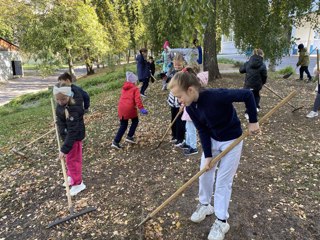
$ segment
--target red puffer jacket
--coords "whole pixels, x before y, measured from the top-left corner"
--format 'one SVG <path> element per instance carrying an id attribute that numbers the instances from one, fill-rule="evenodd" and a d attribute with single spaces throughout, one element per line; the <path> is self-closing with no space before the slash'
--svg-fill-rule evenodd
<path id="1" fill-rule="evenodd" d="M 118 106 L 118 115 L 120 119 L 124 119 L 125 120 L 134 118 L 138 116 L 137 109 L 142 109 L 144 108 L 142 102 L 140 95 L 139 89 L 136 86 L 136 85 L 130 82 L 125 82 L 122 89 L 120 98 Z"/>

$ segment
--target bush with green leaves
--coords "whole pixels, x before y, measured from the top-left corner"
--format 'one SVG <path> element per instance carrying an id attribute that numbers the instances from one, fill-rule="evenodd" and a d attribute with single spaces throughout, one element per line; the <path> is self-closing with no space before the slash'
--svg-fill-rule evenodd
<path id="1" fill-rule="evenodd" d="M 283 75 L 291 73 L 294 73 L 295 69 L 291 66 L 287 66 L 287 67 L 281 69 L 277 71 L 278 73 Z"/>

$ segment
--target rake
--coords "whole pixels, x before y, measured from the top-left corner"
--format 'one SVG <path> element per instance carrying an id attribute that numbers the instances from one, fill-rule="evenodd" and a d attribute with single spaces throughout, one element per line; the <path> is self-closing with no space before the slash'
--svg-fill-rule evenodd
<path id="1" fill-rule="evenodd" d="M 148 214 L 146 218 L 136 226 L 136 228 L 140 227 L 143 224 L 152 218 L 160 211 L 179 195 L 196 180 L 208 169 L 204 168 L 201 170 L 195 175 L 190 179 L 173 194 L 159 206 L 155 209 L 152 213 Z M 249 135 L 249 131 L 246 131 L 238 138 L 227 148 L 218 155 L 213 159 L 212 159 L 210 163 L 210 167 L 212 167 L 223 157 L 237 145 L 244 139 Z M 275 112 L 281 107 L 285 104 L 297 94 L 297 92 L 293 91 L 284 99 L 280 102 L 272 109 L 265 115 L 260 119 L 259 124 L 263 123 L 264 122 Z"/>
<path id="2" fill-rule="evenodd" d="M 283 97 L 279 95 L 279 94 L 269 87 L 265 85 L 263 86 L 282 100 L 284 99 Z M 303 108 L 305 106 L 296 107 L 291 104 L 288 102 L 286 103 L 293 108 L 292 113 Z"/>
<path id="3" fill-rule="evenodd" d="M 49 224 L 48 224 L 47 228 L 50 228 L 59 224 L 76 218 L 88 213 L 96 210 L 97 209 L 93 207 L 89 207 L 79 212 L 74 212 L 74 207 L 73 207 L 70 193 L 69 184 L 66 183 L 68 183 L 64 159 L 60 159 L 63 175 L 66 187 L 67 198 L 68 202 L 68 206 L 70 214 L 70 215 L 64 218 L 58 219 L 53 222 Z M 58 144 L 58 148 L 59 152 L 61 148 L 60 146 L 60 142 L 57 124 L 56 121 L 56 117 L 54 107 L 53 99 L 51 97 L 51 102 L 52 110 L 55 126 L 56 136 Z"/>
<path id="4" fill-rule="evenodd" d="M 12 148 L 14 149 L 11 149 L 12 152 L 16 154 L 25 158 L 27 158 L 25 154 L 22 152 L 20 152 L 37 141 L 41 139 L 49 134 L 55 130 L 54 128 L 52 129 L 46 133 L 35 139 L 29 143 L 22 147 L 18 149 Z"/>
<path id="5" fill-rule="evenodd" d="M 155 150 L 160 147 L 166 136 L 168 132 L 175 122 L 179 116 L 183 111 L 183 108 L 180 108 L 179 111 L 175 117 L 166 130 L 162 138 L 155 149 L 152 150 Z"/>

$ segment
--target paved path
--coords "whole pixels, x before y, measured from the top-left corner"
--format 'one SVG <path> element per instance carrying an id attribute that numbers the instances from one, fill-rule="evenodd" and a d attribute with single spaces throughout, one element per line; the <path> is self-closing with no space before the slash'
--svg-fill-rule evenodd
<path id="1" fill-rule="evenodd" d="M 0 85 L 0 106 L 1 106 L 9 102 L 13 99 L 24 94 L 30 93 L 34 93 L 39 91 L 48 89 L 49 86 L 53 86 L 57 81 L 57 77 L 68 69 L 60 69 L 55 75 L 47 77 L 48 78 L 43 79 L 39 76 L 26 76 L 22 78 L 17 78 L 7 81 L 4 85 Z M 77 77 L 82 76 L 86 74 L 86 67 L 79 67 L 75 69 L 75 73 Z"/>

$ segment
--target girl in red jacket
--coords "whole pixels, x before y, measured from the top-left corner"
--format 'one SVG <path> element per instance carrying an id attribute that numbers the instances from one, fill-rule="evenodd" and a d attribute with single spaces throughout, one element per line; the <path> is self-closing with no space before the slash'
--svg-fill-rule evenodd
<path id="1" fill-rule="evenodd" d="M 132 123 L 125 141 L 131 143 L 136 143 L 134 139 L 134 134 L 136 129 L 138 125 L 139 119 L 138 121 L 137 107 L 140 111 L 140 113 L 145 115 L 148 113 L 146 109 L 144 109 L 140 95 L 139 89 L 135 84 L 138 79 L 136 75 L 131 72 L 126 72 L 126 81 L 123 86 L 118 106 L 118 114 L 120 121 L 120 126 L 115 138 L 112 143 L 112 147 L 119 149 L 123 147 L 119 144 L 128 126 L 129 119 L 131 119 Z"/>

